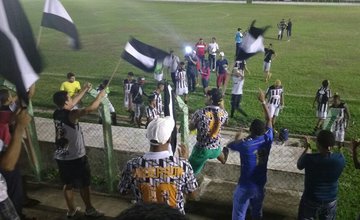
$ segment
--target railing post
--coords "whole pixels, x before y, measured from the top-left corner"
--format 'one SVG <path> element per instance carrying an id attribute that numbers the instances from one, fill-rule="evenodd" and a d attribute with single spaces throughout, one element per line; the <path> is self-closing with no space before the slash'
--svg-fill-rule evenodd
<path id="1" fill-rule="evenodd" d="M 176 96 L 177 102 L 182 112 L 181 123 L 180 127 L 181 137 L 181 142 L 188 146 L 189 142 L 189 131 L 188 114 L 188 108 L 187 106 L 180 97 L 181 96 Z"/>

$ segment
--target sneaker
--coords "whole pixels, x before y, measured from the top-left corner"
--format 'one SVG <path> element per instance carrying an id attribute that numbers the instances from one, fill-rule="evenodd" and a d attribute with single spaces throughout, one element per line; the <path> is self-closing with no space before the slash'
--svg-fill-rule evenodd
<path id="1" fill-rule="evenodd" d="M 76 207 L 73 211 L 69 211 L 68 209 L 67 214 L 67 218 L 71 218 L 75 216 L 76 216 L 76 215 L 78 212 L 79 211 L 82 209 L 80 207 Z"/>
<path id="2" fill-rule="evenodd" d="M 222 151 L 224 155 L 224 162 L 221 163 L 225 164 L 228 158 L 229 152 L 229 148 L 225 147 L 222 149 Z"/>
<path id="3" fill-rule="evenodd" d="M 87 209 L 85 212 L 85 216 L 90 217 L 100 217 L 104 216 L 104 213 L 103 213 L 99 211 L 94 208 L 90 208 L 92 209 Z"/>

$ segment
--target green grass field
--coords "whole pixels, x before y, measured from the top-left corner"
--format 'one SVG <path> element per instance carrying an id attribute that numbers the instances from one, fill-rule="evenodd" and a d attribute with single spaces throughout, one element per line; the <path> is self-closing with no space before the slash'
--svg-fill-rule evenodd
<path id="1" fill-rule="evenodd" d="M 46 66 L 38 83 L 34 106 L 53 109 L 52 94 L 57 91 L 67 72 L 72 71 L 77 74 L 77 79 L 82 83 L 89 81 L 96 85 L 110 76 L 130 35 L 142 41 L 165 50 L 173 48 L 176 54 L 183 58 L 183 48 L 187 45 L 194 45 L 200 36 L 208 43 L 213 35 L 217 37 L 221 50 L 224 51 L 229 61 L 233 64 L 234 50 L 234 36 L 237 26 L 246 29 L 253 19 L 257 19 L 257 26 L 273 25 L 266 34 L 264 43 L 273 43 L 277 56 L 272 65 L 273 81 L 280 78 L 285 88 L 285 108 L 279 117 L 277 123 L 278 128 L 285 127 L 295 134 L 310 134 L 316 122 L 315 111 L 312 107 L 314 96 L 323 79 L 330 79 L 332 92 L 338 92 L 344 101 L 348 103 L 352 118 L 352 122 L 347 134 L 347 140 L 359 135 L 360 127 L 358 120 L 360 116 L 359 64 L 360 50 L 358 44 L 360 33 L 358 26 L 360 22 L 360 6 L 306 6 L 191 3 L 158 3 L 133 0 L 79 0 L 75 1 L 63 0 L 62 2 L 77 26 L 79 31 L 83 47 L 81 51 L 71 51 L 63 34 L 49 29 L 43 29 L 41 39 L 40 47 Z M 249 115 L 249 119 L 237 118 L 231 120 L 230 125 L 238 127 L 256 117 L 262 117 L 255 91 L 259 88 L 266 89 L 270 84 L 264 84 L 262 70 L 263 55 L 260 54 L 247 60 L 251 75 L 246 76 L 242 106 Z M 359 174 L 355 174 L 350 161 L 341 182 L 338 219 L 354 219 L 359 207 Z M 144 75 L 148 78 L 147 92 L 154 90 L 153 76 L 142 72 L 121 59 L 120 67 L 111 86 L 112 91 L 110 98 L 119 113 L 125 114 L 122 104 L 123 99 L 122 82 L 128 71 L 133 71 L 137 76 Z M 42 14 L 43 0 L 23 0 L 22 2 L 32 24 L 35 36 L 37 35 Z M 276 24 L 281 19 L 291 17 L 293 22 L 293 36 L 290 42 L 276 40 L 277 32 Z M 191 111 L 203 106 L 203 97 L 200 87 L 197 93 L 190 96 L 189 107 Z M 211 86 L 215 86 L 215 74 L 211 78 Z M 226 106 L 229 110 L 230 95 L 226 99 Z M 229 85 L 227 93 L 231 93 Z M 354 195 L 350 200 L 348 195 Z"/>

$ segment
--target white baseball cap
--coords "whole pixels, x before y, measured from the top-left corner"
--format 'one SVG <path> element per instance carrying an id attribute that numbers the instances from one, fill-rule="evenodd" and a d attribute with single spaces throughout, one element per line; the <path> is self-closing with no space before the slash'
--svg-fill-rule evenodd
<path id="1" fill-rule="evenodd" d="M 170 139 L 171 135 L 172 132 L 175 125 L 175 122 L 173 118 L 169 116 L 162 118 L 157 118 L 152 121 L 148 124 L 146 136 L 149 141 L 153 144 L 164 144 Z"/>
<path id="2" fill-rule="evenodd" d="M 219 54 L 220 56 L 224 56 L 224 52 L 220 52 Z"/>

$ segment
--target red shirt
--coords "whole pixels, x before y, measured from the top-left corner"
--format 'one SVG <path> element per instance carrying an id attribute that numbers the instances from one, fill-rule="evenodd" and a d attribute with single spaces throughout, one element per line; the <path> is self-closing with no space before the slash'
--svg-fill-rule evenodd
<path id="1" fill-rule="evenodd" d="M 198 43 L 200 42 L 196 43 L 195 48 L 196 46 L 196 52 L 198 56 L 204 56 L 206 51 L 206 47 L 207 47 L 206 43 Z"/>

